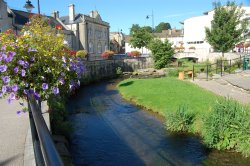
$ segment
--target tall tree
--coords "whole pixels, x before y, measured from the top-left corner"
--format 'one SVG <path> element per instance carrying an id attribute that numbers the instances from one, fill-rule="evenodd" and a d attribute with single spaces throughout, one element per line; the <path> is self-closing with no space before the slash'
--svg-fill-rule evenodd
<path id="1" fill-rule="evenodd" d="M 174 49 L 172 47 L 172 43 L 171 43 L 166 39 L 164 42 L 159 39 L 155 39 L 151 41 L 149 45 L 149 49 L 151 50 L 153 56 L 155 68 L 158 69 L 160 69 L 166 67 L 171 61 L 172 56 L 173 58 L 174 53 Z"/>
<path id="2" fill-rule="evenodd" d="M 222 52 L 222 57 L 224 57 L 224 53 L 228 51 L 233 48 L 234 48 L 235 44 L 239 43 L 242 39 L 242 35 L 247 29 L 247 25 L 250 23 L 246 20 L 241 18 L 244 15 L 245 11 L 241 9 L 241 6 L 236 5 L 235 2 L 230 2 L 229 0 L 225 6 L 221 6 L 221 3 L 214 3 L 214 12 L 213 19 L 211 23 L 211 28 L 206 27 L 205 29 L 207 42 L 216 50 Z"/>
<path id="3" fill-rule="evenodd" d="M 137 29 L 131 32 L 132 33 L 131 38 L 129 42 L 132 47 L 137 48 L 148 47 L 148 45 L 153 38 L 152 34 L 149 32 L 148 31 L 146 28 L 142 27 L 142 28 Z"/>
<path id="4" fill-rule="evenodd" d="M 148 26 L 144 26 L 143 28 L 150 33 L 154 32 L 153 31 L 152 27 Z"/>
<path id="5" fill-rule="evenodd" d="M 171 29 L 171 25 L 168 23 L 167 23 L 162 22 L 158 24 L 155 28 L 155 32 L 160 33 L 163 31 L 161 30 L 166 30 Z"/>
<path id="6" fill-rule="evenodd" d="M 130 34 L 131 36 L 133 32 L 141 28 L 139 25 L 140 24 L 132 24 L 132 27 L 130 29 Z"/>

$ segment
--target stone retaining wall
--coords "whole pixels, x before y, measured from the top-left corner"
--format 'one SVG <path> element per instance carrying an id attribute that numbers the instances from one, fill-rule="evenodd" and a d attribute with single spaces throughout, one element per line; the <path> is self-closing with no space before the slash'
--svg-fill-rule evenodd
<path id="1" fill-rule="evenodd" d="M 85 64 L 86 70 L 84 73 L 82 82 L 86 82 L 103 79 L 104 78 L 111 78 L 116 76 L 116 72 L 118 67 L 120 67 L 123 73 L 124 72 L 132 72 L 138 69 L 142 69 L 149 68 L 153 67 L 153 59 L 150 57 L 141 57 L 137 58 L 130 58 L 118 59 L 104 60 L 86 61 Z"/>

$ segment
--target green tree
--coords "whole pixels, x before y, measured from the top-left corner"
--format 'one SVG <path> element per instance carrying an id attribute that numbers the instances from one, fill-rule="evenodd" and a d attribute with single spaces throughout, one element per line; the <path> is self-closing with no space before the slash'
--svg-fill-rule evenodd
<path id="1" fill-rule="evenodd" d="M 171 25 L 168 23 L 167 23 L 162 22 L 158 24 L 155 28 L 155 32 L 160 33 L 163 31 L 161 30 L 166 30 L 171 29 Z"/>
<path id="2" fill-rule="evenodd" d="M 224 53 L 228 51 L 233 48 L 234 48 L 235 44 L 236 44 L 242 40 L 243 38 L 242 34 L 245 32 L 248 24 L 247 20 L 242 19 L 243 14 L 244 15 L 245 11 L 240 8 L 242 7 L 237 5 L 233 2 L 228 1 L 226 5 L 222 7 L 220 3 L 214 3 L 214 9 L 215 7 L 213 19 L 211 23 L 211 28 L 206 27 L 205 29 L 207 42 L 216 50 L 222 52 L 222 57 L 224 57 Z"/>
<path id="3" fill-rule="evenodd" d="M 143 28 L 150 33 L 154 32 L 153 31 L 152 27 L 148 26 L 144 26 Z"/>
<path id="4" fill-rule="evenodd" d="M 153 56 L 155 68 L 158 69 L 166 67 L 171 61 L 171 58 L 174 54 L 174 49 L 172 47 L 172 43 L 170 43 L 167 39 L 163 42 L 159 39 L 155 39 L 151 41 L 149 45 L 149 49 L 151 50 Z"/>
<path id="5" fill-rule="evenodd" d="M 147 29 L 142 27 L 143 28 L 139 28 L 133 31 L 132 32 L 131 38 L 129 42 L 132 47 L 137 48 L 148 47 L 148 45 L 153 38 L 153 37 L 151 33 L 149 33 Z"/>
<path id="6" fill-rule="evenodd" d="M 140 24 L 132 24 L 132 27 L 130 29 L 130 34 L 131 36 L 133 32 L 141 28 L 139 25 Z"/>

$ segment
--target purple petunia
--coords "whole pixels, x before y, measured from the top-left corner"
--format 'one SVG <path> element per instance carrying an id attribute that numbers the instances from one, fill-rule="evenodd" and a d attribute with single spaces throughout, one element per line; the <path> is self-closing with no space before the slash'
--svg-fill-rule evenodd
<path id="1" fill-rule="evenodd" d="M 37 49 L 35 48 L 30 48 L 29 46 L 28 51 L 29 52 L 37 52 Z"/>
<path id="2" fill-rule="evenodd" d="M 10 104 L 12 100 L 15 100 L 16 98 L 15 93 L 13 92 L 11 92 L 7 100 L 8 103 Z"/>
<path id="3" fill-rule="evenodd" d="M 55 95 L 59 94 L 59 88 L 58 87 L 54 87 L 53 86 L 52 91 Z"/>
<path id="4" fill-rule="evenodd" d="M 24 89 L 23 92 L 26 96 L 28 94 L 28 90 L 26 89 Z"/>
<path id="5" fill-rule="evenodd" d="M 12 61 L 14 56 L 16 55 L 16 53 L 12 51 L 11 51 L 7 54 L 9 55 L 5 58 L 5 62 L 7 62 L 7 63 Z"/>
<path id="6" fill-rule="evenodd" d="M 8 76 L 3 76 L 2 79 L 5 85 L 6 84 L 9 82 L 10 82 L 10 77 Z"/>
<path id="7" fill-rule="evenodd" d="M 43 83 L 42 85 L 42 89 L 45 90 L 49 89 L 48 88 L 48 84 L 47 83 Z"/>
<path id="8" fill-rule="evenodd" d="M 6 86 L 2 86 L 2 91 L 3 95 L 5 92 L 6 94 L 7 88 Z"/>
<path id="9" fill-rule="evenodd" d="M 26 61 L 25 60 L 23 66 L 25 69 L 29 67 L 29 63 Z"/>
<path id="10" fill-rule="evenodd" d="M 8 46 L 4 45 L 1 47 L 1 50 L 6 50 L 6 47 Z"/>
<path id="11" fill-rule="evenodd" d="M 58 80 L 61 85 L 65 84 L 65 81 L 63 77 L 60 77 Z"/>
<path id="12" fill-rule="evenodd" d="M 35 61 L 35 57 L 30 57 L 30 61 L 34 62 Z"/>
<path id="13" fill-rule="evenodd" d="M 6 71 L 7 70 L 7 66 L 5 65 L 0 65 L 0 72 L 2 72 L 2 73 Z"/>
<path id="14" fill-rule="evenodd" d="M 23 68 L 21 71 L 21 76 L 24 77 L 25 77 L 26 73 L 26 72 Z"/>
<path id="15" fill-rule="evenodd" d="M 35 99 L 38 100 L 40 99 L 40 95 L 39 94 L 35 92 L 34 95 Z"/>
<path id="16" fill-rule="evenodd" d="M 19 60 L 17 63 L 22 66 L 24 65 L 24 61 L 23 60 Z"/>
<path id="17" fill-rule="evenodd" d="M 12 91 L 17 92 L 19 88 L 18 85 L 14 84 L 12 87 Z"/>
<path id="18" fill-rule="evenodd" d="M 19 70 L 19 68 L 17 67 L 14 68 L 14 73 L 17 74 Z"/>

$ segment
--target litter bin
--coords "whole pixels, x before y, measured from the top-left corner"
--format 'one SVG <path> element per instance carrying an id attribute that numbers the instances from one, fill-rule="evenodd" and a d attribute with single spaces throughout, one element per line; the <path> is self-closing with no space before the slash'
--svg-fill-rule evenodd
<path id="1" fill-rule="evenodd" d="M 179 73 L 179 77 L 177 77 L 181 80 L 184 80 L 184 71 L 180 72 Z"/>
<path id="2" fill-rule="evenodd" d="M 249 58 L 248 57 L 244 57 L 243 62 L 243 70 L 248 70 Z"/>

